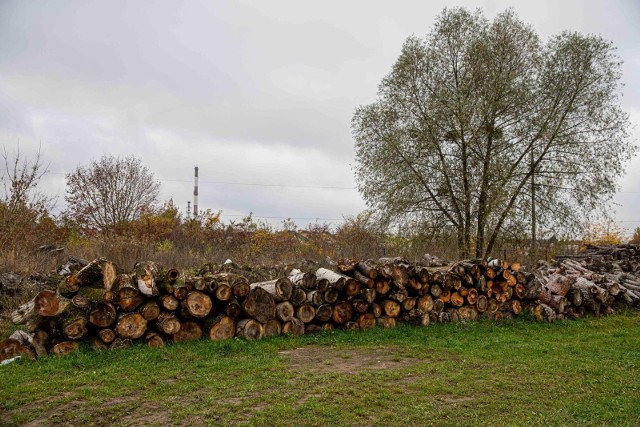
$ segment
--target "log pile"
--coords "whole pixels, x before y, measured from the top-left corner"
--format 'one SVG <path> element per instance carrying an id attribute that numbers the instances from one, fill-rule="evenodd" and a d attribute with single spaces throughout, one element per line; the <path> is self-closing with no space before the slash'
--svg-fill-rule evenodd
<path id="1" fill-rule="evenodd" d="M 640 307 L 640 245 L 627 244 L 615 246 L 601 246 L 587 245 L 579 255 L 559 256 L 554 263 L 539 268 L 534 275 L 541 288 L 537 303 L 530 308 L 537 319 L 551 322 L 557 319 L 580 317 L 589 314 L 593 315 L 612 314 L 617 307 Z"/>
<path id="2" fill-rule="evenodd" d="M 119 272 L 114 264 L 102 258 L 90 262 L 80 261 L 52 273 L 47 280 L 60 282 L 54 287 L 47 287 L 12 313 L 13 322 L 25 327 L 0 344 L 0 361 L 20 354 L 32 358 L 49 354 L 60 355 L 75 351 L 85 342 L 97 349 L 124 348 L 138 341 L 153 347 L 199 339 L 219 340 L 233 338 L 256 339 L 284 334 L 298 335 L 339 328 L 354 330 L 379 326 L 389 328 L 400 322 L 422 325 L 484 318 L 498 320 L 512 318 L 527 307 L 539 319 L 548 321 L 592 313 L 597 315 L 609 313 L 618 305 L 640 305 L 640 248 L 627 245 L 612 248 L 590 247 L 579 256 L 564 257 L 533 272 L 527 272 L 518 264 L 497 259 L 458 262 L 452 265 L 435 267 L 410 263 L 404 258 L 382 258 L 375 261 L 341 259 L 332 270 L 307 264 L 301 269 L 274 269 L 278 277 L 267 277 L 262 268 L 260 274 L 243 274 L 243 270 L 229 264 L 218 267 L 208 263 L 200 269 L 181 272 L 174 269 L 165 269 L 150 261 L 137 263 L 131 272 Z M 251 282 L 247 277 L 260 278 Z"/>

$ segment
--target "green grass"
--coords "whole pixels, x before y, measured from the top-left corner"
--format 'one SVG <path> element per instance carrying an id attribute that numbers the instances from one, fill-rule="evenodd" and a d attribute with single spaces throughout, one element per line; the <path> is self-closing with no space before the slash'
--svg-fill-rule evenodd
<path id="1" fill-rule="evenodd" d="M 334 331 L 313 336 L 277 338 L 255 342 L 232 340 L 216 343 L 204 341 L 153 349 L 140 346 L 124 350 L 95 352 L 87 350 L 61 358 L 44 358 L 37 362 L 23 361 L 0 368 L 0 424 L 20 425 L 32 422 L 48 425 L 261 425 L 265 426 L 338 425 L 411 426 L 432 425 L 617 425 L 640 425 L 640 312 L 629 311 L 614 316 L 546 324 L 522 320 L 500 323 L 481 322 L 420 327 L 401 326 L 392 330 L 377 329 L 365 332 Z"/>

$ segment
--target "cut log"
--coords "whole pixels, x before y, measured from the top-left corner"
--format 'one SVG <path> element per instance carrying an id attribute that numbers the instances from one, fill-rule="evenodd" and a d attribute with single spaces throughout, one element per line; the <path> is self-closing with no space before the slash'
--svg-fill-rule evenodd
<path id="1" fill-rule="evenodd" d="M 421 297 L 420 297 L 417 302 L 417 309 L 422 313 L 427 313 L 433 310 L 433 299 L 431 295 L 425 295 Z"/>
<path id="2" fill-rule="evenodd" d="M 290 299 L 291 304 L 295 307 L 297 307 L 304 303 L 305 303 L 307 296 L 305 290 L 302 288 L 297 287 L 293 289 L 292 295 Z"/>
<path id="3" fill-rule="evenodd" d="M 250 340 L 259 339 L 264 336 L 264 328 L 262 324 L 258 321 L 254 319 L 242 319 L 237 322 L 236 331 L 236 336 Z M 253 288 L 252 291 L 256 291 Z"/>
<path id="4" fill-rule="evenodd" d="M 231 301 L 225 308 L 225 314 L 230 317 L 234 319 L 241 317 L 242 313 L 243 310 L 241 305 L 236 301 Z"/>
<path id="5" fill-rule="evenodd" d="M 117 276 L 112 289 L 114 296 L 113 301 L 122 311 L 132 311 L 139 307 L 145 300 L 144 296 L 135 284 L 132 275 L 121 274 Z"/>
<path id="6" fill-rule="evenodd" d="M 338 299 L 340 294 L 339 293 L 336 289 L 332 288 L 328 288 L 328 289 L 324 291 L 323 298 L 325 302 L 326 303 L 330 304 L 334 304 Z"/>
<path id="7" fill-rule="evenodd" d="M 294 286 L 303 288 L 305 290 L 312 290 L 317 289 L 317 279 L 314 273 L 304 273 L 299 270 L 295 269 L 290 272 L 288 277 Z"/>
<path id="8" fill-rule="evenodd" d="M 88 332 L 88 314 L 83 310 L 74 307 L 67 310 L 59 316 L 59 321 L 61 325 L 62 332 L 65 337 L 71 340 L 77 340 L 85 336 Z"/>
<path id="9" fill-rule="evenodd" d="M 209 296 L 203 292 L 197 291 L 190 291 L 183 303 L 187 310 L 190 316 L 197 318 L 203 318 L 209 315 L 212 309 L 212 302 Z"/>
<path id="10" fill-rule="evenodd" d="M 144 317 L 144 319 L 148 321 L 152 321 L 157 319 L 159 315 L 161 310 L 159 305 L 156 301 L 148 300 L 140 306 L 139 310 L 140 314 Z"/>
<path id="11" fill-rule="evenodd" d="M 266 338 L 276 336 L 278 336 L 282 334 L 282 326 L 281 322 L 275 319 L 271 319 L 266 323 L 264 325 L 264 337 Z"/>
<path id="12" fill-rule="evenodd" d="M 143 336 L 147 328 L 147 322 L 140 313 L 123 313 L 116 321 L 115 331 L 120 338 L 127 339 L 136 339 Z"/>
<path id="13" fill-rule="evenodd" d="M 387 294 L 389 292 L 391 288 L 388 280 L 382 279 L 381 280 L 377 280 L 375 284 L 375 289 L 378 294 L 383 295 Z"/>
<path id="14" fill-rule="evenodd" d="M 292 304 L 288 301 L 284 301 L 276 305 L 276 318 L 282 322 L 285 323 L 289 321 L 293 318 L 295 314 L 295 310 Z"/>
<path id="15" fill-rule="evenodd" d="M 334 322 L 339 325 L 342 325 L 351 320 L 353 316 L 353 309 L 352 305 L 348 302 L 338 302 L 333 306 L 333 310 L 332 317 Z"/>
<path id="16" fill-rule="evenodd" d="M 328 322 L 332 317 L 333 313 L 333 309 L 331 305 L 327 304 L 324 304 L 316 308 L 315 319 L 316 320 L 320 322 Z"/>
<path id="17" fill-rule="evenodd" d="M 316 290 L 311 290 L 313 291 L 308 291 L 307 294 L 306 302 L 313 305 L 317 307 L 318 306 L 324 304 L 324 299 L 323 292 Z"/>
<path id="18" fill-rule="evenodd" d="M 166 312 L 161 312 L 157 320 L 156 325 L 157 329 L 167 335 L 172 335 L 176 333 L 180 330 L 181 326 L 180 321 L 176 317 L 174 313 Z"/>
<path id="19" fill-rule="evenodd" d="M 265 282 L 255 283 L 250 285 L 251 289 L 261 288 L 270 294 L 275 302 L 280 302 L 290 300 L 294 288 L 292 282 L 286 277 L 281 277 L 281 278 Z"/>
<path id="20" fill-rule="evenodd" d="M 203 332 L 201 327 L 199 323 L 195 321 L 187 321 L 182 323 L 178 332 L 172 335 L 172 339 L 174 343 L 178 343 L 198 340 L 202 338 Z"/>
<path id="21" fill-rule="evenodd" d="M 376 319 L 377 326 L 382 327 L 386 329 L 388 329 L 396 327 L 397 323 L 396 319 L 392 317 L 380 317 Z"/>
<path id="22" fill-rule="evenodd" d="M 115 307 L 111 304 L 103 303 L 99 303 L 90 311 L 88 321 L 99 328 L 107 328 L 113 324 L 116 320 L 117 314 Z"/>
<path id="23" fill-rule="evenodd" d="M 24 356 L 35 360 L 36 356 L 35 351 L 31 347 L 23 345 L 19 340 L 11 339 L 7 339 L 0 342 L 0 361 L 1 361 L 13 358 L 17 356 Z"/>
<path id="24" fill-rule="evenodd" d="M 169 311 L 175 311 L 179 306 L 179 300 L 173 295 L 163 295 L 160 299 L 160 303 L 163 309 Z"/>
<path id="25" fill-rule="evenodd" d="M 283 324 L 282 334 L 290 334 L 298 336 L 299 335 L 303 335 L 305 331 L 305 324 L 298 319 L 294 317 L 289 321 Z"/>
<path id="26" fill-rule="evenodd" d="M 80 288 L 85 286 L 102 288 L 109 291 L 116 278 L 116 265 L 103 258 L 99 258 L 92 261 L 81 269 L 76 273 L 69 276 L 65 279 L 66 289 L 67 292 L 77 292 Z"/>
<path id="27" fill-rule="evenodd" d="M 132 340 L 130 339 L 125 339 L 118 337 L 116 337 L 109 347 L 109 350 L 130 348 L 133 344 Z"/>
<path id="28" fill-rule="evenodd" d="M 482 313 L 488 310 L 489 306 L 489 302 L 486 296 L 484 295 L 479 295 L 476 302 L 476 307 L 479 312 Z"/>
<path id="29" fill-rule="evenodd" d="M 312 304 L 302 304 L 296 311 L 296 317 L 304 323 L 309 323 L 313 321 L 315 317 L 315 313 L 316 311 Z"/>
<path id="30" fill-rule="evenodd" d="M 393 300 L 384 300 L 382 303 L 382 307 L 384 312 L 387 317 L 395 318 L 396 317 L 400 314 L 401 307 L 399 303 Z"/>
<path id="31" fill-rule="evenodd" d="M 61 356 L 72 353 L 79 350 L 80 346 L 78 342 L 74 341 L 64 341 L 57 344 L 53 346 L 51 350 L 51 354 L 55 356 Z"/>
<path id="32" fill-rule="evenodd" d="M 117 336 L 114 330 L 110 329 L 101 329 L 97 332 L 99 337 L 104 343 L 109 344 L 113 342 Z"/>
<path id="33" fill-rule="evenodd" d="M 357 321 L 360 329 L 364 330 L 374 328 L 376 325 L 376 317 L 371 313 L 365 313 L 358 316 Z"/>
<path id="34" fill-rule="evenodd" d="M 225 302 L 230 301 L 233 297 L 233 291 L 232 287 L 225 283 L 218 283 L 215 289 L 214 294 L 216 299 L 221 302 Z"/>
<path id="35" fill-rule="evenodd" d="M 271 294 L 261 287 L 253 287 L 244 303 L 244 309 L 247 314 L 262 324 L 267 322 L 267 321 L 275 318 L 275 302 Z"/>
<path id="36" fill-rule="evenodd" d="M 378 271 L 375 268 L 364 262 L 358 262 L 356 265 L 356 269 L 357 269 L 359 273 L 365 276 L 370 279 L 376 279 L 378 275 Z"/>
<path id="37" fill-rule="evenodd" d="M 369 303 L 363 300 L 353 300 L 352 304 L 354 308 L 354 312 L 358 314 L 362 314 L 368 311 L 369 307 Z"/>
<path id="38" fill-rule="evenodd" d="M 164 347 L 165 343 L 164 339 L 160 334 L 156 332 L 151 331 L 146 333 L 144 339 L 147 346 L 152 347 Z"/>
<path id="39" fill-rule="evenodd" d="M 236 328 L 236 323 L 234 319 L 228 316 L 222 316 L 211 328 L 209 332 L 209 338 L 214 341 L 215 341 L 233 338 L 235 336 Z"/>

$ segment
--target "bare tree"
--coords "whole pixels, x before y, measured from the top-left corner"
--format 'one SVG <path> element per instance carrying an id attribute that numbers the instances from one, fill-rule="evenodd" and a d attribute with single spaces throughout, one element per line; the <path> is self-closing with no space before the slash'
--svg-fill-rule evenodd
<path id="1" fill-rule="evenodd" d="M 380 83 L 377 102 L 356 109 L 352 127 L 356 145 L 356 176 L 359 188 L 366 201 L 389 221 L 406 222 L 407 218 L 449 230 L 455 235 L 461 255 L 485 256 L 492 251 L 499 236 L 506 230 L 533 222 L 539 227 L 575 226 L 591 211 L 608 203 L 616 190 L 616 180 L 624 171 L 624 165 L 638 149 L 628 138 L 628 116 L 620 108 L 621 63 L 612 44 L 598 36 L 564 32 L 543 43 L 531 27 L 519 20 L 511 10 L 501 13 L 491 23 L 479 12 L 458 9 L 444 9 L 427 38 L 408 37 L 389 75 Z"/>
<path id="2" fill-rule="evenodd" d="M 33 232 L 41 220 L 47 216 L 54 204 L 54 199 L 38 190 L 38 185 L 47 168 L 42 163 L 40 150 L 31 158 L 25 157 L 18 149 L 14 155 L 10 154 L 4 146 L 1 154 L 2 160 L 0 183 L 3 189 L 0 195 L 0 247 L 4 256 L 7 252 L 12 252 L 14 257 L 22 248 L 29 250 L 37 237 Z"/>
<path id="3" fill-rule="evenodd" d="M 106 155 L 98 161 L 93 161 L 89 166 L 80 166 L 74 171 L 66 175 L 67 189 L 67 194 L 65 198 L 68 204 L 68 214 L 84 227 L 101 230 L 106 230 L 115 225 L 132 221 L 139 217 L 143 211 L 154 207 L 158 200 L 160 184 L 146 166 L 142 164 L 141 160 L 131 156 L 124 158 Z"/>

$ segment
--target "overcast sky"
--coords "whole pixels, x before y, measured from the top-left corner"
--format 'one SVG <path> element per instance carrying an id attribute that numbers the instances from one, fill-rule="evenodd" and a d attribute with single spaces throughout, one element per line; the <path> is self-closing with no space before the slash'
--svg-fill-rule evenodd
<path id="1" fill-rule="evenodd" d="M 31 155 L 40 147 L 50 172 L 44 178 L 43 189 L 58 196 L 58 210 L 64 207 L 64 173 L 105 154 L 140 156 L 162 182 L 162 199 L 172 198 L 184 211 L 193 193 L 193 165 L 200 168 L 200 208 L 223 211 L 224 221 L 252 212 L 277 224 L 288 216 L 304 226 L 311 217 L 328 223 L 366 208 L 353 183 L 354 150 L 349 123 L 356 106 L 374 101 L 378 84 L 398 56 L 404 39 L 413 34 L 423 37 L 444 7 L 458 5 L 482 9 L 489 18 L 510 6 L 544 38 L 566 29 L 599 34 L 614 42 L 624 63 L 624 106 L 634 124 L 633 139 L 640 140 L 640 0 L 525 1 L 319 1 L 54 1 L 0 0 L 0 145 Z M 636 157 L 621 182 L 616 218 L 628 230 L 640 225 L 640 158 Z"/>

